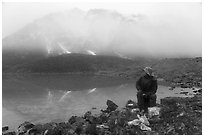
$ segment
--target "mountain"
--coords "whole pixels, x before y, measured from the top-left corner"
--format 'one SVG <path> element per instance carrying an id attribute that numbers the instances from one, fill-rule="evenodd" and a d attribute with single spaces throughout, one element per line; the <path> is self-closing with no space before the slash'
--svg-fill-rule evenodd
<path id="1" fill-rule="evenodd" d="M 166 51 L 163 46 L 158 49 L 155 48 L 155 43 L 152 43 L 153 35 L 158 33 L 152 33 L 151 31 L 155 32 L 159 31 L 159 27 L 149 26 L 147 23 L 148 18 L 144 15 L 127 15 L 121 14 L 115 11 L 100 9 L 94 9 L 86 12 L 78 9 L 74 9 L 68 11 L 50 14 L 34 21 L 15 33 L 6 37 L 2 41 L 2 67 L 3 73 L 80 73 L 90 73 L 106 75 L 134 77 L 141 75 L 142 69 L 146 66 L 152 66 L 158 76 L 166 79 L 170 81 L 175 80 L 175 78 L 186 77 L 191 76 L 200 81 L 201 77 L 202 63 L 202 58 L 185 58 L 165 59 L 159 60 L 151 57 L 158 57 L 160 52 L 168 57 L 167 52 L 172 53 L 175 53 L 171 51 L 169 45 Z M 172 49 L 179 51 L 179 49 Z M 159 37 L 156 38 L 160 41 Z M 148 38 L 151 38 L 149 42 Z M 185 51 L 180 52 L 185 53 Z"/>
<path id="2" fill-rule="evenodd" d="M 131 54 L 126 54 L 126 48 L 122 50 L 121 45 L 124 45 L 123 40 L 129 37 L 127 34 L 137 22 L 137 26 L 142 19 L 142 15 L 124 15 L 119 13 L 115 11 L 100 9 L 93 9 L 86 12 L 79 9 L 73 9 L 67 11 L 49 14 L 32 22 L 12 35 L 5 37 L 2 41 L 2 54 L 3 72 L 28 72 L 26 71 L 35 72 L 39 72 L 44 71 L 40 69 L 47 67 L 37 68 L 37 62 L 43 66 L 47 62 L 52 62 L 53 63 L 60 58 L 69 62 L 71 57 L 75 54 L 81 54 L 80 57 L 85 57 L 85 55 L 90 55 L 94 56 L 99 55 L 95 58 L 100 58 L 99 56 L 108 56 L 106 59 L 111 59 L 116 60 L 112 57 L 110 58 L 109 56 L 113 56 L 128 60 L 132 60 Z M 77 63 L 82 65 L 79 67 L 83 66 L 87 66 L 83 69 L 93 70 L 93 66 L 89 65 L 92 61 L 81 61 L 82 59 Z M 64 72 L 66 71 L 61 69 L 59 72 Z M 72 62 L 72 64 L 77 64 L 76 62 Z M 134 54 L 134 57 L 139 55 Z M 49 70 L 51 72 L 55 70 Z M 124 27 L 125 26 L 131 26 L 129 27 Z M 33 67 L 31 70 L 31 66 Z M 64 55 L 71 55 L 67 56 Z"/>
<path id="3" fill-rule="evenodd" d="M 66 11 L 57 13 L 53 13 L 36 20 L 26 26 L 22 29 L 11 35 L 4 38 L 2 42 L 3 47 L 2 48 L 3 52 L 11 51 L 20 52 L 24 57 L 31 52 L 36 52 L 41 53 L 45 56 L 54 56 L 64 54 L 76 53 L 104 55 L 119 56 L 123 58 L 129 58 L 128 55 L 122 52 L 126 50 L 121 50 L 120 45 L 126 44 L 121 42 L 122 40 L 128 38 L 124 35 L 132 28 L 128 27 L 125 27 L 129 30 L 124 30 L 123 26 L 131 25 L 132 24 L 137 23 L 142 19 L 142 15 L 133 15 L 125 16 L 115 11 L 100 9 L 96 9 L 90 10 L 86 12 L 79 9 L 74 9 Z M 118 41 L 119 38 L 121 41 Z"/>
<path id="4" fill-rule="evenodd" d="M 124 53 L 125 49 L 121 49 L 120 45 L 124 45 L 121 34 L 125 34 L 129 31 L 127 29 L 125 33 L 121 26 L 127 26 L 139 21 L 143 17 L 140 15 L 130 15 L 126 16 L 119 13 L 115 11 L 100 9 L 96 9 L 90 10 L 86 12 L 79 9 L 73 9 L 67 11 L 55 13 L 50 14 L 36 20 L 27 25 L 15 33 L 6 37 L 2 41 L 2 54 L 3 72 L 6 72 L 12 68 L 12 67 L 24 64 L 30 64 L 39 60 L 46 59 L 50 57 L 54 57 L 62 55 L 74 53 L 92 55 L 99 55 L 114 56 L 126 59 L 131 59 L 131 54 Z M 128 37 L 125 35 L 124 39 Z M 118 39 L 122 39 L 119 42 Z"/>

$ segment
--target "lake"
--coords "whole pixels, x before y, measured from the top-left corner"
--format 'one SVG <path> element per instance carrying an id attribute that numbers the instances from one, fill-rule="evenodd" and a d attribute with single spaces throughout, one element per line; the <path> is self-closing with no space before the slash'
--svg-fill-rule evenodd
<path id="1" fill-rule="evenodd" d="M 131 80 L 107 77 L 86 75 L 74 75 L 54 74 L 52 75 L 40 75 L 18 76 L 3 75 L 2 82 L 2 125 L 8 125 L 12 129 L 16 128 L 19 124 L 25 121 L 29 121 L 35 123 L 41 123 L 53 121 L 55 122 L 66 121 L 73 115 L 83 115 L 86 111 L 95 109 L 93 110 L 97 113 L 99 113 L 101 109 L 106 109 L 106 100 L 109 99 L 116 103 L 120 107 L 124 107 L 126 103 L 129 99 L 136 101 L 136 97 L 135 80 Z M 184 89 L 178 88 L 169 91 L 169 87 L 165 86 L 159 85 L 157 93 L 157 102 L 159 103 L 160 99 L 165 97 L 172 96 L 187 96 L 179 93 Z M 185 89 L 185 91 L 189 91 L 189 94 L 192 95 L 192 89 Z"/>

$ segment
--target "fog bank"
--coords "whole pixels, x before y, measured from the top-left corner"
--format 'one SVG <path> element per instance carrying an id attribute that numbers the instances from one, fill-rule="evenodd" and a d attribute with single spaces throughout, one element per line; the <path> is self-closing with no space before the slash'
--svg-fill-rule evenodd
<path id="1" fill-rule="evenodd" d="M 61 12 L 57 12 L 34 20 L 35 27 L 37 25 L 37 30 L 28 32 L 33 37 L 46 37 L 45 41 L 49 41 L 49 43 L 56 43 L 57 39 L 64 39 L 57 42 L 68 51 L 78 51 L 81 49 L 91 50 L 95 52 L 109 52 L 124 56 L 132 55 L 139 56 L 166 57 L 193 57 L 202 55 L 202 42 L 201 35 L 202 37 L 201 4 L 199 3 L 152 3 L 154 4 L 147 3 L 139 4 L 135 3 L 133 4 L 129 3 L 130 8 L 129 12 L 125 12 L 124 7 L 120 8 L 116 6 L 101 9 L 102 8 L 95 8 L 81 7 L 73 9 L 69 4 L 68 10 Z M 3 34 L 7 32 L 5 25 L 9 20 L 6 14 L 11 15 L 11 13 L 7 13 L 9 5 L 3 5 L 3 28 Z M 35 4 L 25 4 L 21 6 L 32 7 L 34 10 Z M 50 44 L 46 47 L 52 48 L 55 46 L 59 46 L 59 44 Z M 22 24 L 24 19 L 26 20 L 28 15 L 21 18 Z M 51 8 L 49 12 L 56 11 Z M 62 9 L 66 8 L 62 5 Z M 134 5 L 136 10 L 133 10 Z"/>

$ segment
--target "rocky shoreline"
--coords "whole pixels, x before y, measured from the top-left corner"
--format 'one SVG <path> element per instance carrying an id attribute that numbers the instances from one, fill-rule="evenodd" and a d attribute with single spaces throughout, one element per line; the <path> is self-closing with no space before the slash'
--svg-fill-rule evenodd
<path id="1" fill-rule="evenodd" d="M 172 135 L 202 135 L 202 90 L 195 93 L 194 97 L 188 97 L 184 98 L 176 97 L 168 97 L 160 100 L 161 104 L 157 104 L 157 106 L 149 109 L 149 114 L 147 117 L 140 112 L 137 105 L 134 101 L 129 100 L 124 108 L 118 110 L 118 106 L 110 100 L 107 100 L 107 109 L 102 111 L 98 114 L 94 114 L 90 111 L 86 112 L 83 116 L 72 116 L 68 121 L 59 123 L 52 122 L 43 124 L 38 124 L 34 125 L 33 123 L 27 122 L 20 124 L 16 131 L 9 131 L 9 126 L 4 126 L 2 129 L 2 134 L 5 135 Z"/>

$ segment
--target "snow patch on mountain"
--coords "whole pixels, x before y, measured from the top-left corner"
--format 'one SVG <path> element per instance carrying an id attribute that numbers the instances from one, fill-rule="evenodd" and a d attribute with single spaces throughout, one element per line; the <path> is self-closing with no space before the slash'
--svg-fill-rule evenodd
<path id="1" fill-rule="evenodd" d="M 92 55 L 96 55 L 96 53 L 90 50 L 87 50 L 88 54 Z"/>
<path id="2" fill-rule="evenodd" d="M 58 44 L 63 51 L 64 54 L 70 54 L 71 52 L 66 49 L 62 44 L 58 42 Z"/>
<path id="3" fill-rule="evenodd" d="M 131 60 L 131 58 L 127 57 L 128 56 L 122 55 L 122 54 L 118 52 L 114 52 L 115 54 L 121 58 L 127 59 Z"/>

